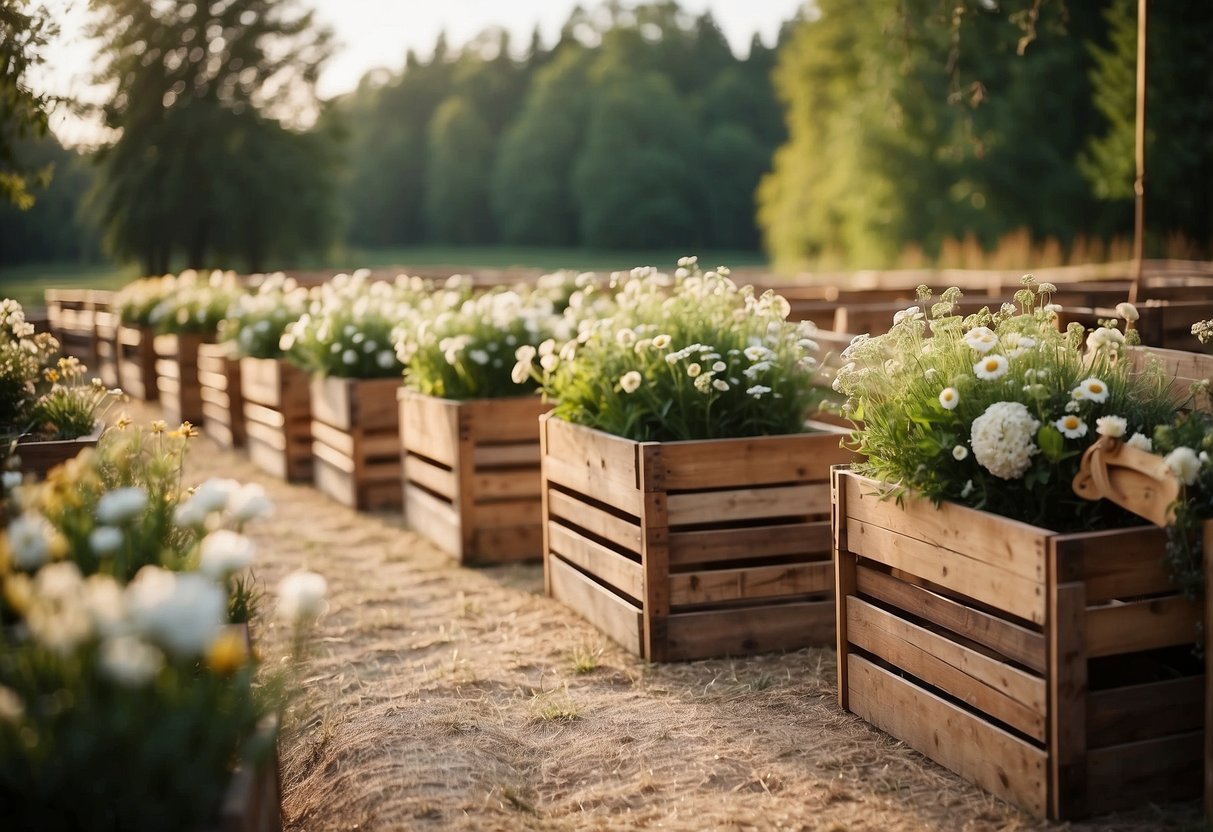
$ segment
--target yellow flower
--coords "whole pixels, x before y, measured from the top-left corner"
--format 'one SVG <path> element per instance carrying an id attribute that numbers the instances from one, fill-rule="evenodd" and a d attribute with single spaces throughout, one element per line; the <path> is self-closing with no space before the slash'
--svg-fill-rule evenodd
<path id="1" fill-rule="evenodd" d="M 150 429 L 151 433 L 156 434 L 164 433 L 167 429 L 167 423 L 163 420 L 155 420 L 151 422 Z"/>
<path id="2" fill-rule="evenodd" d="M 183 421 L 178 429 L 168 433 L 171 438 L 191 438 L 199 436 L 198 430 L 188 421 Z"/>
<path id="3" fill-rule="evenodd" d="M 20 616 L 24 616 L 32 604 L 33 598 L 33 588 L 31 578 L 22 572 L 6 576 L 3 582 L 3 595 L 8 606 Z"/>
<path id="4" fill-rule="evenodd" d="M 216 673 L 225 675 L 233 673 L 240 669 L 246 662 L 248 658 L 248 647 L 243 628 L 236 626 L 229 626 L 220 634 L 210 646 L 207 652 L 206 659 L 207 666 Z"/>
<path id="5" fill-rule="evenodd" d="M 44 371 L 44 376 L 47 381 L 54 383 L 58 382 L 60 377 L 58 371 L 53 368 L 46 368 Z"/>
<path id="6" fill-rule="evenodd" d="M 123 412 L 118 417 L 114 426 L 119 430 L 124 430 L 134 422 L 127 413 Z"/>

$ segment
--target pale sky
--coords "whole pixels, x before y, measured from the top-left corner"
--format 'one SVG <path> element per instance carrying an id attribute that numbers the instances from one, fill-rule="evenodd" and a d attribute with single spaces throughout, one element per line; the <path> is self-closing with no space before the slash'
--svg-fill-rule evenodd
<path id="1" fill-rule="evenodd" d="M 547 45 L 552 45 L 577 0 L 310 0 L 321 20 L 335 30 L 339 47 L 318 83 L 321 96 L 327 98 L 353 89 L 366 71 L 380 66 L 399 71 L 408 48 L 427 56 L 440 32 L 445 30 L 449 45 L 457 48 L 491 25 L 508 29 L 516 46 L 525 47 L 537 23 Z M 60 22 L 63 36 L 47 50 L 47 64 L 34 79 L 35 87 L 94 101 L 104 98 L 104 94 L 88 84 L 96 46 L 82 34 L 88 15 L 87 0 L 45 0 Z M 681 0 L 680 7 L 694 15 L 710 9 L 736 53 L 744 54 L 755 32 L 772 45 L 780 26 L 805 4 L 803 0 Z M 99 135 L 97 126 L 60 114 L 51 121 L 57 134 L 68 144 L 95 143 Z M 583 0 L 582 5 L 590 9 L 597 4 L 594 0 Z"/>

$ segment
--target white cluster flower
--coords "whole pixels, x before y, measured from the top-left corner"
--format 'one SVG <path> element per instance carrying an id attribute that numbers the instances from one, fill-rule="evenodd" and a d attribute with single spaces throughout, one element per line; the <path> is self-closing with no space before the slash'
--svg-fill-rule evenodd
<path id="1" fill-rule="evenodd" d="M 132 519 L 143 512 L 148 504 L 148 495 L 143 489 L 137 486 L 132 486 L 109 491 L 101 496 L 97 504 L 97 517 L 103 523 L 110 525 L 118 525 Z"/>
<path id="2" fill-rule="evenodd" d="M 1148 452 L 1152 452 L 1153 448 L 1152 439 L 1139 432 L 1135 432 L 1125 443 L 1127 446 Z"/>
<path id="3" fill-rule="evenodd" d="M 36 512 L 26 512 L 11 521 L 7 530 L 8 546 L 13 565 L 22 570 L 33 571 L 49 561 L 53 541 L 56 531 L 49 521 L 42 515 Z"/>
<path id="4" fill-rule="evenodd" d="M 963 339 L 968 346 L 981 354 L 985 354 L 991 351 L 998 343 L 998 338 L 997 334 L 987 327 L 981 326 L 972 329 L 965 334 Z"/>
<path id="5" fill-rule="evenodd" d="M 1127 430 L 1127 421 L 1124 417 L 1113 415 L 1106 415 L 1096 418 L 1096 433 L 1103 436 L 1118 439 L 1124 437 Z"/>
<path id="6" fill-rule="evenodd" d="M 1124 333 L 1113 327 L 1100 327 L 1093 330 L 1087 337 L 1086 344 L 1089 351 L 1093 353 L 1105 352 L 1118 354 L 1123 350 L 1125 343 Z"/>
<path id="7" fill-rule="evenodd" d="M 1192 486 L 1198 477 L 1202 462 L 1199 456 L 1192 448 L 1181 446 L 1176 448 L 1165 457 L 1165 462 L 1180 482 L 1186 486 Z"/>
<path id="8" fill-rule="evenodd" d="M 993 475 L 1006 480 L 1021 478 L 1030 465 L 1032 458 L 1039 450 L 1034 441 L 1040 423 L 1022 403 L 1005 401 L 992 404 L 973 421 L 971 428 L 971 445 L 976 462 Z"/>
<path id="9" fill-rule="evenodd" d="M 154 566 L 144 566 L 126 588 L 132 620 L 140 633 L 172 654 L 181 657 L 201 656 L 227 624 L 227 595 L 221 587 L 209 578 L 199 573 L 177 573 Z"/>
<path id="10" fill-rule="evenodd" d="M 307 623 L 319 617 L 326 609 L 327 582 L 322 575 L 308 571 L 297 571 L 286 576 L 279 584 L 277 590 L 278 597 L 277 614 L 280 619 L 296 626 Z"/>

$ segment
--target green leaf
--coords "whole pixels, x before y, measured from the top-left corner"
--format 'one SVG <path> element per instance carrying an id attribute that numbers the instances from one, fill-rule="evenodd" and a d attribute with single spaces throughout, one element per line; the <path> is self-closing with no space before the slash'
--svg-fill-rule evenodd
<path id="1" fill-rule="evenodd" d="M 1055 463 L 1060 461 L 1064 455 L 1064 437 L 1052 424 L 1045 424 L 1038 431 L 1036 438 L 1038 447 L 1047 459 Z"/>

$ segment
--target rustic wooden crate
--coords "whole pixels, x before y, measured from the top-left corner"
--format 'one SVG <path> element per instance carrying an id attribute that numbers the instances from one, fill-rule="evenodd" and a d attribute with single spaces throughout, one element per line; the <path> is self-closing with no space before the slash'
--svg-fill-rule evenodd
<path id="1" fill-rule="evenodd" d="M 1191 325 L 1197 321 L 1213 318 L 1213 289 L 1200 286 L 1201 299 L 1169 300 L 1148 300 L 1136 305 L 1141 318 L 1133 324 L 1140 334 L 1142 343 L 1149 346 L 1177 350 L 1198 351 L 1202 349 L 1197 337 L 1191 334 Z M 1089 328 L 1097 326 L 1100 320 L 1119 318 L 1114 308 L 1064 308 L 1059 314 L 1059 325 L 1063 331 L 1070 322 L 1078 322 Z M 1125 326 L 1122 320 L 1119 325 L 1123 332 Z"/>
<path id="2" fill-rule="evenodd" d="M 1152 527 L 1063 535 L 950 503 L 935 507 L 922 498 L 880 499 L 881 485 L 841 467 L 834 469 L 833 484 L 840 701 L 842 706 L 978 785 L 1042 818 L 1068 819 L 1164 800 L 1194 798 L 1200 793 L 1204 678 L 1192 655 L 1201 609 L 1176 591 L 1163 561 L 1165 531 Z"/>
<path id="3" fill-rule="evenodd" d="M 397 393 L 402 381 L 398 378 L 366 379 L 350 379 L 316 376 L 311 380 L 313 482 L 319 490 L 345 505 L 361 509 L 400 507 L 403 499 L 399 417 Z"/>
<path id="4" fill-rule="evenodd" d="M 203 343 L 198 348 L 197 368 L 204 428 L 207 435 L 223 448 L 243 447 L 245 443 L 245 427 L 241 389 L 240 362 L 230 343 L 212 344 Z"/>
<path id="5" fill-rule="evenodd" d="M 129 326 L 120 324 L 117 333 L 118 365 L 119 386 L 132 398 L 147 401 L 156 401 L 159 395 L 156 380 L 156 360 L 153 343 L 155 335 L 151 328 Z"/>
<path id="6" fill-rule="evenodd" d="M 39 441 L 25 439 L 17 441 L 16 452 L 20 459 L 20 471 L 42 478 L 53 468 L 77 456 L 83 449 L 96 447 L 104 427 L 100 422 L 90 434 L 75 439 Z"/>
<path id="7" fill-rule="evenodd" d="M 464 563 L 494 564 L 540 559 L 543 549 L 539 433 L 538 418 L 551 407 L 536 396 L 466 401 L 455 401 L 422 395 L 402 388 L 399 392 L 399 416 L 404 479 L 404 512 L 410 526 Z"/>
<path id="8" fill-rule="evenodd" d="M 94 314 L 94 321 L 96 337 L 96 362 L 94 366 L 96 372 L 108 389 L 121 386 L 119 375 L 119 357 L 120 349 L 118 339 L 119 320 L 116 312 L 98 309 Z"/>
<path id="9" fill-rule="evenodd" d="M 107 297 L 109 293 L 95 293 L 91 290 L 71 289 L 47 289 L 44 294 L 49 328 L 60 343 L 64 354 L 76 357 L 87 366 L 94 367 L 97 358 L 94 314 L 98 301 Z"/>
<path id="10" fill-rule="evenodd" d="M 198 376 L 198 352 L 201 345 L 209 336 L 193 333 L 156 335 L 152 342 L 155 353 L 156 383 L 165 420 L 172 426 L 186 421 L 199 426 L 203 421 L 201 388 Z"/>
<path id="11" fill-rule="evenodd" d="M 258 728 L 258 741 L 272 743 L 272 752 L 256 765 L 243 763 L 234 771 L 225 791 L 216 821 L 207 828 L 205 832 L 282 832 L 283 826 L 281 807 L 281 775 L 277 744 L 278 722 L 277 717 L 268 717 Z"/>
<path id="12" fill-rule="evenodd" d="M 1177 404 L 1184 406 L 1190 405 L 1202 409 L 1208 409 L 1211 403 L 1208 391 L 1190 402 L 1190 392 L 1192 385 L 1198 382 L 1213 380 L 1213 355 L 1152 347 L 1130 347 L 1128 353 L 1132 366 L 1138 370 L 1143 369 L 1152 359 L 1160 362 L 1165 376 L 1172 381 L 1172 394 Z"/>
<path id="13" fill-rule="evenodd" d="M 312 455 L 310 387 L 307 374 L 283 359 L 245 357 L 240 360 L 240 389 L 243 406 L 245 439 L 250 459 L 261 469 L 282 479 L 294 481 L 312 481 Z"/>
<path id="14" fill-rule="evenodd" d="M 626 648 L 654 662 L 752 653 L 830 643 L 835 629 L 828 510 L 830 465 L 852 459 L 838 444 L 846 431 L 823 423 L 816 434 L 684 442 L 636 442 L 545 416 L 540 421 L 546 590 Z"/>

